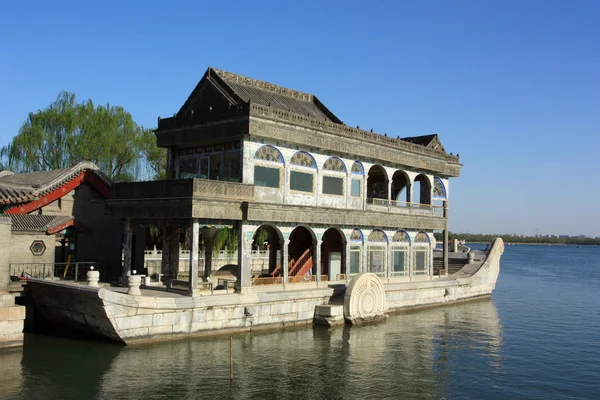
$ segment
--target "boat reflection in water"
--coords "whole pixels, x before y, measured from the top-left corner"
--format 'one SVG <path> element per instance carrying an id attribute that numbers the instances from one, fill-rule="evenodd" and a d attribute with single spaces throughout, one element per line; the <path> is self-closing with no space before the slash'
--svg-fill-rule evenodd
<path id="1" fill-rule="evenodd" d="M 469 363 L 477 374 L 493 374 L 501 369 L 501 327 L 494 303 L 486 299 L 394 315 L 385 323 L 356 327 L 347 326 L 330 329 L 318 327 L 233 336 L 234 380 L 229 381 L 229 337 L 216 337 L 129 346 L 31 336 L 26 343 L 22 362 L 23 386 L 14 378 L 16 398 L 107 398 L 202 398 L 210 396 L 244 398 L 282 398 L 296 396 L 304 398 L 359 398 L 395 396 L 409 396 L 413 398 L 447 397 L 447 388 L 461 384 L 452 367 Z M 16 365 L 9 370 L 20 370 Z M 0 357 L 4 368 L 4 358 Z"/>

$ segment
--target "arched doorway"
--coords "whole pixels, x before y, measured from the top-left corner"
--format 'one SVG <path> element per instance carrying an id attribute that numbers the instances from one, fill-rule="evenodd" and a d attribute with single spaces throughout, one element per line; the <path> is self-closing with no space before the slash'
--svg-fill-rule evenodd
<path id="1" fill-rule="evenodd" d="M 281 254 L 283 239 L 281 232 L 275 227 L 271 225 L 261 225 L 254 233 L 253 238 L 251 258 L 251 273 L 253 285 L 262 284 L 282 284 Z"/>
<path id="2" fill-rule="evenodd" d="M 322 239 L 321 252 L 322 280 L 336 281 L 345 279 L 346 269 L 345 253 L 346 249 L 346 242 L 345 237 L 337 228 L 330 228 L 325 231 Z"/>
<path id="3" fill-rule="evenodd" d="M 369 170 L 368 174 L 367 183 L 367 198 L 370 203 L 374 204 L 378 203 L 372 199 L 388 199 L 388 178 L 386 172 L 383 167 L 377 165 L 373 165 Z"/>
<path id="4" fill-rule="evenodd" d="M 288 248 L 288 283 L 297 283 L 311 281 L 315 280 L 316 266 L 313 262 L 316 242 L 316 237 L 313 231 L 306 227 L 302 226 L 297 226 L 292 232 L 290 236 L 290 242 Z"/>
<path id="5" fill-rule="evenodd" d="M 417 204 L 430 205 L 431 203 L 431 183 L 428 177 L 424 174 L 420 174 L 415 178 L 414 185 L 414 193 L 419 196 Z"/>
<path id="6" fill-rule="evenodd" d="M 394 200 L 396 205 L 401 206 L 407 206 L 410 201 L 410 181 L 406 173 L 403 171 L 397 170 L 394 174 L 392 178 L 392 200 Z"/>

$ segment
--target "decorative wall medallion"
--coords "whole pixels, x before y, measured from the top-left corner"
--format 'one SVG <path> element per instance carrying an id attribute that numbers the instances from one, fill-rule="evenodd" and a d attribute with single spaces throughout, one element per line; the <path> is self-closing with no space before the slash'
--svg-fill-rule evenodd
<path id="1" fill-rule="evenodd" d="M 385 291 L 382 282 L 375 274 L 369 273 L 363 273 L 355 276 L 347 287 L 344 299 L 344 316 L 346 320 L 352 324 L 359 324 L 388 318 L 386 314 Z"/>
<path id="2" fill-rule="evenodd" d="M 30 248 L 31 253 L 35 256 L 41 256 L 45 253 L 46 247 L 45 243 L 41 240 L 34 240 L 31 245 Z"/>

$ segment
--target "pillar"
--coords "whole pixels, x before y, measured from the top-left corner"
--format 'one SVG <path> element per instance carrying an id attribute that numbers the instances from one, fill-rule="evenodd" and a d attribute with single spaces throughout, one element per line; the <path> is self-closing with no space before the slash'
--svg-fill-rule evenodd
<path id="1" fill-rule="evenodd" d="M 316 179 L 317 181 L 315 185 L 315 206 L 320 206 L 320 193 L 322 193 L 322 173 L 321 169 L 317 169 L 316 175 Z"/>
<path id="2" fill-rule="evenodd" d="M 388 179 L 388 190 L 387 195 L 388 201 L 388 205 L 390 205 L 392 200 L 392 185 L 393 181 L 392 179 Z"/>
<path id="3" fill-rule="evenodd" d="M 163 236 L 162 239 L 162 249 L 161 274 L 168 275 L 170 279 L 176 279 L 179 271 L 179 232 L 178 228 L 167 226 L 162 229 Z"/>
<path id="4" fill-rule="evenodd" d="M 393 265 L 392 260 L 393 262 L 392 253 L 392 247 L 390 242 L 388 242 L 386 250 L 386 258 L 387 266 L 385 270 L 385 276 L 389 279 L 392 275 L 392 269 Z"/>
<path id="5" fill-rule="evenodd" d="M 289 260 L 289 248 L 290 240 L 289 239 L 283 241 L 283 248 L 281 254 L 281 262 L 282 278 L 282 282 L 284 286 L 288 283 L 288 276 L 289 270 L 288 266 Z"/>
<path id="6" fill-rule="evenodd" d="M 191 222 L 191 226 L 190 239 L 191 240 L 190 247 L 189 270 L 189 294 L 194 295 L 198 290 L 198 263 L 199 241 L 199 220 L 196 218 L 192 218 Z"/>
<path id="7" fill-rule="evenodd" d="M 166 179 L 176 179 L 177 167 L 176 163 L 177 157 L 177 151 L 175 146 L 172 146 L 167 149 L 167 174 Z"/>
<path id="8" fill-rule="evenodd" d="M 443 202 L 444 231 L 443 232 L 443 263 L 446 277 L 448 275 L 449 271 L 448 272 L 449 260 L 448 249 L 449 245 L 448 234 L 449 234 L 448 229 L 448 202 L 447 200 Z"/>
<path id="9" fill-rule="evenodd" d="M 205 230 L 203 235 L 204 239 L 205 250 L 204 265 L 204 280 L 208 281 L 212 272 L 212 259 L 214 242 L 214 238 L 216 234 L 217 230 L 216 228 L 210 228 Z"/>
<path id="10" fill-rule="evenodd" d="M 244 221 L 238 221 L 238 266 L 236 287 L 236 291 L 240 293 L 246 293 L 251 291 L 252 282 L 251 277 L 251 257 L 252 231 Z"/>
<path id="11" fill-rule="evenodd" d="M 128 281 L 128 277 L 131 273 L 132 261 L 132 255 L 133 235 L 131 221 L 129 218 L 126 218 L 125 223 L 124 253 L 124 257 L 122 275 L 122 285 L 126 286 Z"/>
<path id="12" fill-rule="evenodd" d="M 321 262 L 321 254 L 322 240 L 318 240 L 317 239 L 313 258 L 313 262 L 316 263 L 316 283 L 321 282 L 322 267 Z"/>
<path id="13" fill-rule="evenodd" d="M 367 272 L 367 244 L 363 239 L 361 258 L 362 258 L 362 262 L 360 268 L 359 273 L 362 273 Z"/>
<path id="14" fill-rule="evenodd" d="M 348 241 L 347 241 L 343 244 L 342 251 L 343 269 L 344 277 L 345 281 L 348 281 L 349 277 L 350 269 L 350 250 Z"/>

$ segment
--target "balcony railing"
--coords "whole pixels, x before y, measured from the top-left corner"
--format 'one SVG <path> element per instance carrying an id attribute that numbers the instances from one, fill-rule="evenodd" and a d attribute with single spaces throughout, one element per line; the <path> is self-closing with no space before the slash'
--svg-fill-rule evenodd
<path id="1" fill-rule="evenodd" d="M 412 215 L 418 215 L 439 217 L 443 217 L 443 206 L 439 206 L 428 204 L 413 203 L 400 201 L 376 198 L 368 198 L 366 204 L 366 209 L 374 211 L 386 211 L 396 213 Z"/>
<path id="2" fill-rule="evenodd" d="M 145 182 L 125 183 L 114 184 L 114 199 L 118 200 L 125 199 L 179 198 L 206 198 L 224 200 L 236 200 L 249 201 L 254 199 L 254 185 L 223 181 L 200 179 L 180 179 L 176 180 L 150 181 Z"/>

